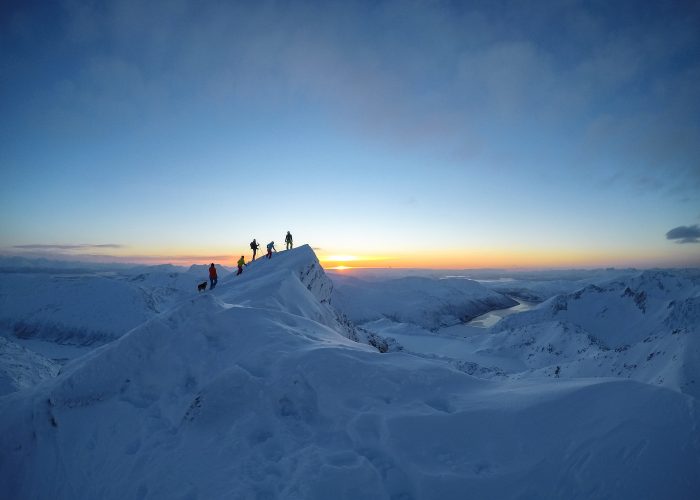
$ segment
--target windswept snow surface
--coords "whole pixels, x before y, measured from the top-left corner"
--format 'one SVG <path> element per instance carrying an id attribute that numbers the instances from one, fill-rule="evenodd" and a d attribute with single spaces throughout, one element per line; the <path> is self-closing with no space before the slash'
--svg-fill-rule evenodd
<path id="1" fill-rule="evenodd" d="M 254 262 L 239 276 L 225 277 L 214 291 L 192 295 L 113 342 L 64 366 L 59 377 L 0 398 L 0 489 L 4 497 L 16 499 L 215 499 L 326 499 L 603 498 L 697 498 L 700 491 L 700 436 L 697 399 L 687 394 L 631 380 L 608 378 L 483 379 L 471 376 L 442 361 L 396 352 L 381 354 L 376 349 L 350 341 L 329 304 L 332 287 L 310 248 L 305 246 Z"/>

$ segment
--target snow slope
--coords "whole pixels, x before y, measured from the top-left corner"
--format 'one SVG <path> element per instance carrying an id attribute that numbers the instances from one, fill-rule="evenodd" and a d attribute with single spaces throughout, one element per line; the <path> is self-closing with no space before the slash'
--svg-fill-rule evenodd
<path id="1" fill-rule="evenodd" d="M 467 321 L 489 310 L 515 306 L 517 302 L 506 296 L 488 289 L 476 282 L 465 279 L 437 279 L 422 277 L 408 277 L 384 280 L 370 281 L 348 276 L 336 275 L 332 278 L 335 286 L 332 302 L 334 306 L 345 314 L 353 321 L 359 324 L 383 318 L 388 318 L 395 322 L 415 324 L 429 330 L 433 330 Z"/>
<path id="2" fill-rule="evenodd" d="M 400 353 L 380 354 L 375 348 L 349 341 L 328 302 L 332 287 L 309 247 L 304 246 L 249 265 L 241 276 L 228 276 L 211 293 L 192 295 L 113 342 L 64 367 L 61 375 L 34 388 L 0 397 L 0 490 L 10 499 L 110 499 L 329 499 L 598 498 L 696 498 L 700 490 L 700 435 L 697 398 L 630 380 L 594 379 L 481 380 L 454 369 L 449 364 Z"/>
<path id="3" fill-rule="evenodd" d="M 80 271 L 67 273 L 58 271 L 18 273 L 0 272 L 0 327 L 22 339 L 41 339 L 65 344 L 86 345 L 99 345 L 117 338 L 192 293 L 198 282 L 207 280 L 208 276 L 206 269 L 191 269 L 185 272 L 177 271 L 171 266 L 144 266 L 117 272 Z M 219 272 L 226 276 L 227 271 L 220 267 Z"/>

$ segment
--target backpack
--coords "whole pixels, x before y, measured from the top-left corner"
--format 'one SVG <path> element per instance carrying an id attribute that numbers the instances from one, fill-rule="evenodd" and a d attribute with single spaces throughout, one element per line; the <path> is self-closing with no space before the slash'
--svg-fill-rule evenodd
<path id="1" fill-rule="evenodd" d="M 257 248 L 257 247 L 254 241 L 250 243 L 250 248 L 254 250 Z"/>

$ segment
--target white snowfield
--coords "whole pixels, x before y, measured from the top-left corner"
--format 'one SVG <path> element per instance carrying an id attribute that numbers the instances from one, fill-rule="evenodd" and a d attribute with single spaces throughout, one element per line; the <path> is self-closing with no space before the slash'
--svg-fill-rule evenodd
<path id="1" fill-rule="evenodd" d="M 119 338 L 64 366 L 57 377 L 0 398 L 0 489 L 4 498 L 21 499 L 372 499 L 546 499 L 550 498 L 693 499 L 700 495 L 700 418 L 697 398 L 685 392 L 622 378 L 477 378 L 454 368 L 450 363 L 400 352 L 381 353 L 369 346 L 348 340 L 352 332 L 329 304 L 332 286 L 308 245 L 254 262 L 241 275 L 222 278 L 216 290 L 192 294 Z"/>

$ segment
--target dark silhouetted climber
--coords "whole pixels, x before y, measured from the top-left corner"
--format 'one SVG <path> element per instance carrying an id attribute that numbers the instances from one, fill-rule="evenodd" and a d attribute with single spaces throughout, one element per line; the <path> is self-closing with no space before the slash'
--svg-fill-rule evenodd
<path id="1" fill-rule="evenodd" d="M 243 271 L 243 266 L 245 265 L 244 256 L 242 255 L 238 261 L 237 263 L 238 267 L 238 270 L 237 275 L 240 275 Z"/>
<path id="2" fill-rule="evenodd" d="M 288 250 L 292 248 L 293 248 L 293 239 L 291 234 L 290 231 L 288 231 L 285 237 L 286 249 Z"/>
<path id="3" fill-rule="evenodd" d="M 211 263 L 209 270 L 210 287 L 210 291 L 214 289 L 218 281 L 217 272 L 214 263 Z"/>
<path id="4" fill-rule="evenodd" d="M 270 259 L 271 259 L 273 249 L 276 253 L 277 251 L 274 246 L 274 241 L 271 241 L 267 246 L 267 258 Z"/>
<path id="5" fill-rule="evenodd" d="M 256 239 L 253 239 L 253 240 L 250 244 L 251 249 L 253 250 L 253 254 L 252 261 L 254 261 L 256 257 L 257 250 L 259 249 L 259 245 L 256 241 Z"/>

